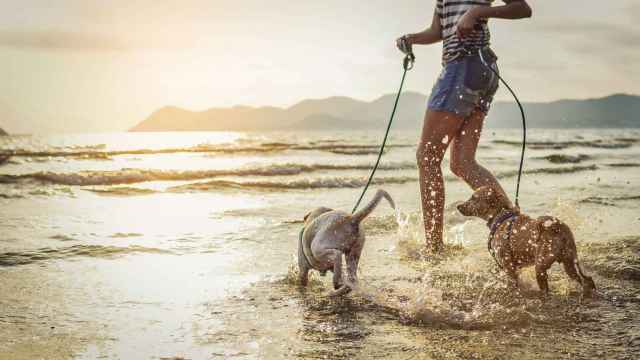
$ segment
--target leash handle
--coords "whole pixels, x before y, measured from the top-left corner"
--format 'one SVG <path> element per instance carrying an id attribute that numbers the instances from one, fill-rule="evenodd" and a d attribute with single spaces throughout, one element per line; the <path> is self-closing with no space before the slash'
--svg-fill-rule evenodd
<path id="1" fill-rule="evenodd" d="M 413 69 L 415 61 L 415 56 L 411 53 L 406 55 L 403 61 L 403 67 L 405 71 L 407 71 Z"/>
<path id="2" fill-rule="evenodd" d="M 411 70 L 413 68 L 415 61 L 415 55 L 413 54 L 412 45 L 408 41 L 406 36 L 403 36 L 400 40 L 398 47 L 400 51 L 406 55 L 403 61 L 403 67 L 405 71 Z"/>

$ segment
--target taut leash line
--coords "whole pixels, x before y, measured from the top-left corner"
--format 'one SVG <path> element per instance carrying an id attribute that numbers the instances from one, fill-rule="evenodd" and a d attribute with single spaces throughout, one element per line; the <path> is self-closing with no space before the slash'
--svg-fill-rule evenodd
<path id="1" fill-rule="evenodd" d="M 405 82 L 407 72 L 412 69 L 415 61 L 415 57 L 409 44 L 403 39 L 402 39 L 400 48 L 402 52 L 406 54 L 406 55 L 403 61 L 403 67 L 404 69 L 399 89 L 396 96 L 393 108 L 386 130 L 383 141 L 380 148 L 376 162 L 371 172 L 367 182 L 363 190 L 352 211 L 352 214 L 356 212 L 370 185 L 377 170 L 383 154 L 390 131 L 397 109 L 399 101 Z"/>
<path id="2" fill-rule="evenodd" d="M 525 153 L 526 149 L 527 135 L 526 118 L 524 110 L 522 105 L 516 94 L 506 81 L 502 78 L 498 72 L 486 63 L 482 54 L 482 50 L 478 48 L 478 52 L 482 63 L 495 74 L 498 78 L 507 88 L 510 92 L 514 98 L 518 106 L 521 113 L 522 120 L 523 134 L 521 154 L 516 188 L 515 199 L 515 204 L 519 209 L 519 194 L 521 181 L 523 170 Z"/>
<path id="3" fill-rule="evenodd" d="M 386 130 L 383 141 L 380 148 L 376 162 L 370 174 L 367 182 L 363 190 L 352 211 L 352 214 L 356 212 L 370 185 L 377 170 L 383 154 L 390 131 L 397 109 L 399 101 L 405 82 L 407 72 L 412 69 L 415 61 L 415 57 L 409 45 L 403 40 L 401 49 L 406 55 L 403 61 L 403 67 L 404 69 L 399 89 L 396 96 L 393 108 Z M 301 244 L 305 228 L 303 226 L 299 233 L 299 240 Z"/>
<path id="4" fill-rule="evenodd" d="M 367 191 L 373 180 L 373 178 L 377 170 L 383 154 L 390 131 L 397 109 L 399 101 L 401 95 L 405 80 L 407 72 L 410 68 L 405 66 L 400 85 L 398 92 L 396 96 L 394 105 L 386 130 L 383 141 L 380 148 L 376 162 L 371 172 L 367 182 L 363 190 L 352 211 L 352 213 L 355 213 L 364 197 Z"/>

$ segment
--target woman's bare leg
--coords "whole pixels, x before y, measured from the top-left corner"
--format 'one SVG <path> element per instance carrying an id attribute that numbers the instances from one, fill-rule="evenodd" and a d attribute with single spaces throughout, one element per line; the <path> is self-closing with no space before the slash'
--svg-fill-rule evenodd
<path id="1" fill-rule="evenodd" d="M 441 250 L 443 243 L 443 238 L 444 186 L 441 165 L 442 159 L 449 145 L 459 132 L 464 122 L 463 118 L 452 113 L 427 110 L 424 121 L 422 133 L 416 154 L 420 179 L 421 200 L 426 242 L 429 249 L 435 252 Z"/>
<path id="2" fill-rule="evenodd" d="M 504 190 L 493 174 L 476 161 L 476 151 L 481 134 L 485 117 L 484 113 L 480 111 L 474 111 L 465 121 L 459 133 L 453 141 L 450 157 L 450 167 L 452 172 L 457 176 L 464 180 L 471 188 L 475 190 L 483 186 L 489 186 L 503 193 L 507 199 L 509 199 Z"/>

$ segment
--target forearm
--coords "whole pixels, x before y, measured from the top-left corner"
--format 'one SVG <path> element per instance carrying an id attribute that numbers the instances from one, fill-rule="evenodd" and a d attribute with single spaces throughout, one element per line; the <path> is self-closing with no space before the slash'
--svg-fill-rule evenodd
<path id="1" fill-rule="evenodd" d="M 406 35 L 407 39 L 408 39 L 409 43 L 413 44 L 426 45 L 435 43 L 442 40 L 441 32 L 437 29 L 433 29 L 431 27 L 421 32 Z"/>
<path id="2" fill-rule="evenodd" d="M 492 7 L 488 6 L 479 6 L 472 9 L 476 18 L 489 18 L 512 19 L 519 19 L 531 17 L 532 11 L 526 1 L 513 1 L 505 5 Z"/>

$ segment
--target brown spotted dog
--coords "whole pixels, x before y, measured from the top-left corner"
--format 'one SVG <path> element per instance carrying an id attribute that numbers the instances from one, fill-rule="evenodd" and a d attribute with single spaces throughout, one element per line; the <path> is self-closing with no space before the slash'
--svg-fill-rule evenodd
<path id="1" fill-rule="evenodd" d="M 463 215 L 479 217 L 487 221 L 490 232 L 488 247 L 498 264 L 512 278 L 514 286 L 518 287 L 518 271 L 525 267 L 535 265 L 536 278 L 539 287 L 545 296 L 549 293 L 547 271 L 555 262 L 562 263 L 565 271 L 568 276 L 582 285 L 583 296 L 589 297 L 596 288 L 592 278 L 584 274 L 578 261 L 577 252 L 574 237 L 569 227 L 555 217 L 543 216 L 534 219 L 513 208 L 504 194 L 489 187 L 480 187 L 469 200 L 459 205 L 458 209 Z"/>

